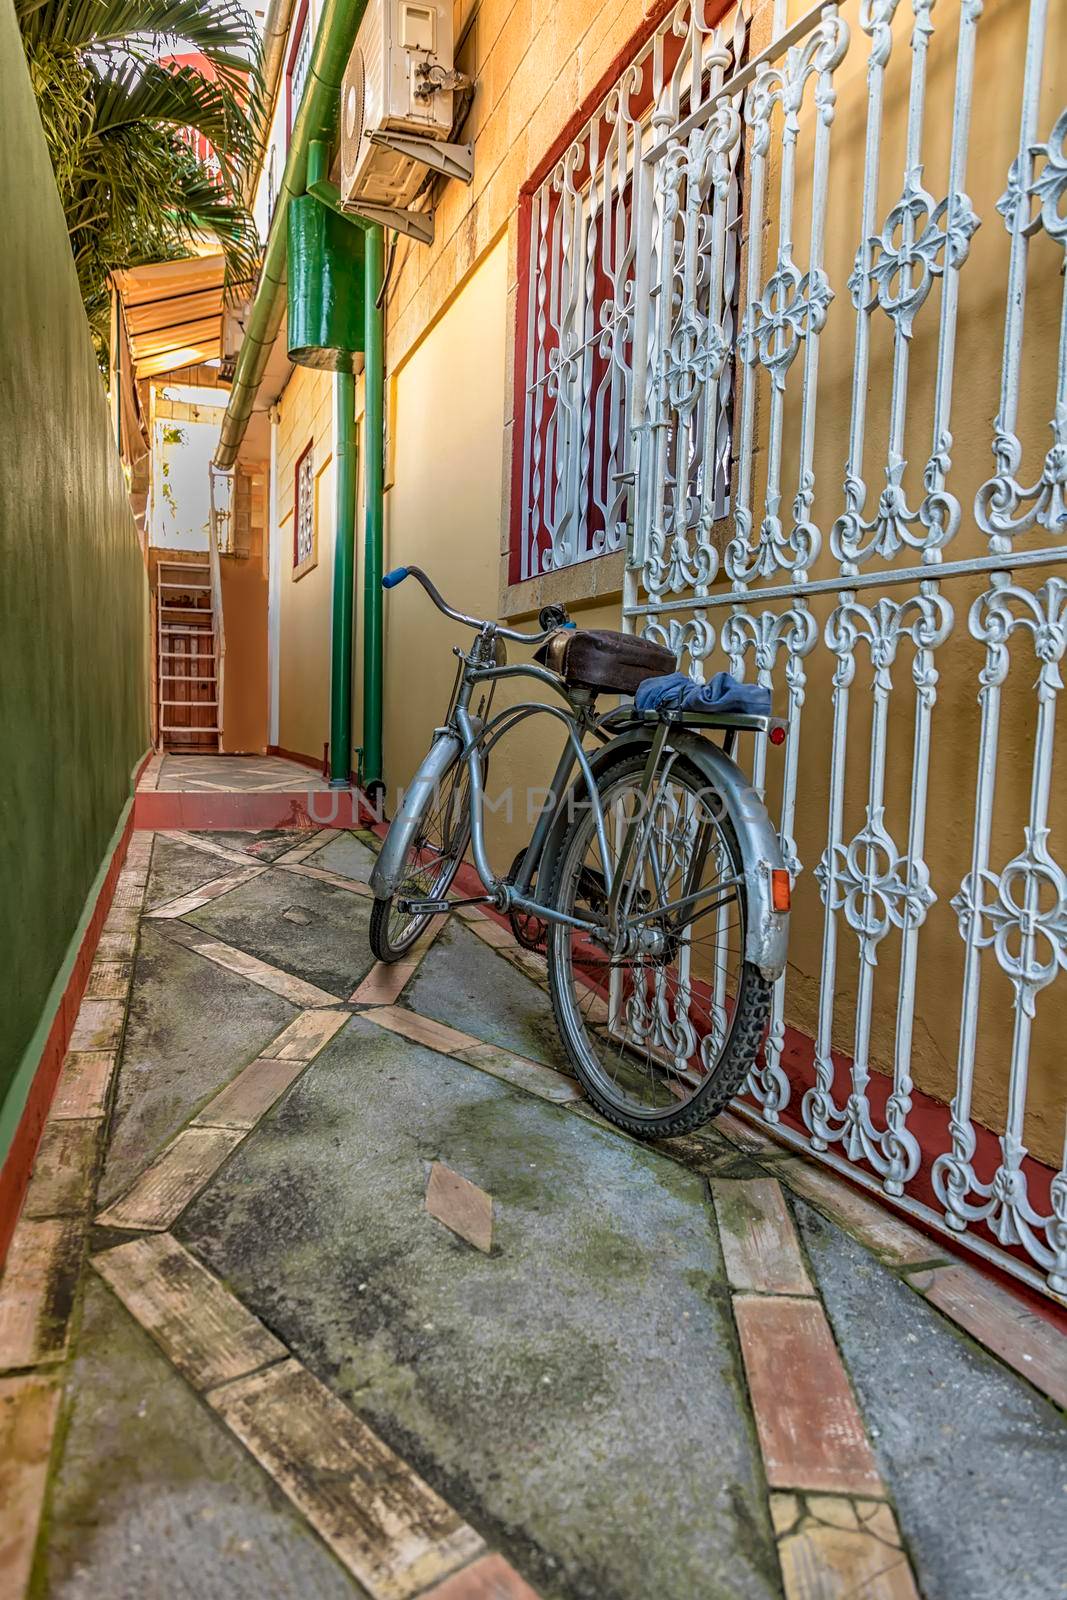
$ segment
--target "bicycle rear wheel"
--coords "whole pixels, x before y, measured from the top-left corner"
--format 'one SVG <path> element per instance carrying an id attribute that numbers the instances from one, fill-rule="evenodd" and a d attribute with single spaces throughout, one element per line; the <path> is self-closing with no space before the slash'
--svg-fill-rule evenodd
<path id="1" fill-rule="evenodd" d="M 747 899 L 741 855 L 735 830 L 704 775 L 683 757 L 676 757 L 647 807 L 639 791 L 645 757 L 641 751 L 622 756 L 602 773 L 598 784 L 610 861 L 603 860 L 591 808 L 585 807 L 564 839 L 555 862 L 550 902 L 559 911 L 601 925 L 603 938 L 554 922 L 548 938 L 550 993 L 561 1036 L 584 1089 L 604 1116 L 638 1137 L 660 1137 L 689 1131 L 716 1115 L 739 1090 L 757 1055 L 769 1014 L 771 987 L 744 955 Z M 607 937 L 607 881 L 617 873 L 628 819 L 636 810 L 643 820 L 626 874 L 621 900 L 627 943 L 613 949 Z"/>
<path id="2" fill-rule="evenodd" d="M 429 792 L 409 850 L 404 876 L 392 896 L 375 899 L 370 921 L 369 942 L 377 961 L 394 963 L 410 950 L 432 919 L 432 913 L 415 914 L 403 911 L 398 902 L 415 899 L 442 899 L 448 892 L 466 850 L 470 834 L 469 779 L 466 763 L 455 760 L 435 789 Z"/>

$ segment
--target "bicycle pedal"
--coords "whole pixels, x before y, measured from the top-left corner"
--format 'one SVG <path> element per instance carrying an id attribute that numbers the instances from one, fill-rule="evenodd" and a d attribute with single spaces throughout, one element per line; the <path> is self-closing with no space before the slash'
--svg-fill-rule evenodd
<path id="1" fill-rule="evenodd" d="M 453 903 L 446 898 L 439 899 L 401 899 L 397 901 L 398 908 L 402 914 L 414 916 L 445 913 L 452 909 Z"/>

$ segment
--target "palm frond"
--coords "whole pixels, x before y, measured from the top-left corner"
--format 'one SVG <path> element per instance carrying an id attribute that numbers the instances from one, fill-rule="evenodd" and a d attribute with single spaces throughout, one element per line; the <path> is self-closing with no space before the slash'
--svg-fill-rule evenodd
<path id="1" fill-rule="evenodd" d="M 254 129 L 243 107 L 225 87 L 189 67 L 170 68 L 152 62 L 111 69 L 94 83 L 93 139 L 99 143 L 117 131 L 143 122 L 183 129 L 193 129 L 211 143 L 230 182 L 251 155 Z"/>
<path id="2" fill-rule="evenodd" d="M 249 70 L 258 58 L 258 38 L 249 15 L 239 0 L 69 0 L 15 0 L 15 10 L 24 38 L 38 44 L 60 45 L 73 50 L 147 37 L 157 40 L 183 39 L 215 64 L 216 57 Z"/>

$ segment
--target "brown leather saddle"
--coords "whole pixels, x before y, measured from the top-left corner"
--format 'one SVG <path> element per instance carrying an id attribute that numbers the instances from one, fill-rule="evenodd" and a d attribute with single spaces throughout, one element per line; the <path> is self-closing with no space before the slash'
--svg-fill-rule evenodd
<path id="1" fill-rule="evenodd" d="M 641 682 L 650 677 L 670 673 L 676 670 L 676 657 L 667 648 L 637 636 L 609 630 L 559 628 L 535 651 L 535 660 L 560 675 L 569 687 L 587 688 L 597 692 L 633 694 Z"/>

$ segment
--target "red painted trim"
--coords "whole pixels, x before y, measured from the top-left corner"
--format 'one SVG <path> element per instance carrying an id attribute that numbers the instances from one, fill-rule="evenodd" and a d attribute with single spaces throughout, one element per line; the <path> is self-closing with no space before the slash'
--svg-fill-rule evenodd
<path id="1" fill-rule="evenodd" d="M 308 767 L 317 772 L 322 772 L 322 758 L 317 758 L 276 745 L 269 744 L 266 753 Z"/>
<path id="2" fill-rule="evenodd" d="M 511 499 L 509 523 L 509 582 L 513 584 L 521 581 L 521 552 L 523 481 L 526 412 L 527 408 L 526 377 L 528 346 L 530 275 L 529 257 L 532 209 L 532 196 L 520 191 L 517 222 L 518 231 L 517 254 L 519 269 L 515 309 L 512 426 Z"/>
<path id="3" fill-rule="evenodd" d="M 291 33 L 292 42 L 286 67 L 285 76 L 286 102 L 286 153 L 291 139 L 293 122 L 292 85 L 292 74 L 302 38 L 304 28 L 308 18 L 309 0 L 301 0 L 296 17 L 296 21 Z"/>
<path id="4" fill-rule="evenodd" d="M 39 1060 L 27 1100 L 0 1173 L 0 1265 L 4 1260 L 26 1191 L 36 1155 L 105 920 L 108 914 L 134 826 L 135 807 L 131 807 L 124 830 L 115 848 Z M 135 787 L 152 752 L 148 752 L 138 765 L 133 780 Z"/>
<path id="5" fill-rule="evenodd" d="M 271 830 L 326 828 L 349 829 L 360 826 L 364 819 L 373 815 L 359 791 L 353 789 L 292 791 L 213 792 L 144 791 L 135 798 L 134 825 L 137 829 L 198 831 Z"/>

